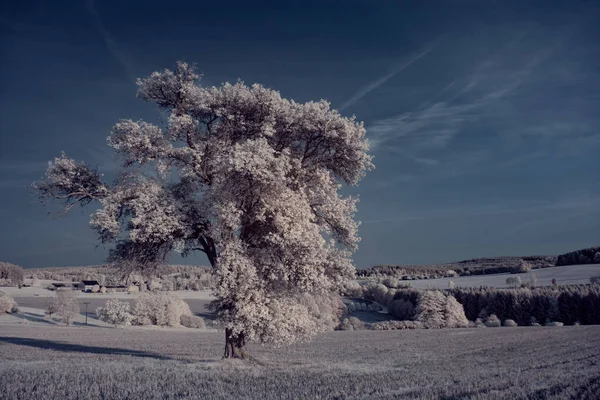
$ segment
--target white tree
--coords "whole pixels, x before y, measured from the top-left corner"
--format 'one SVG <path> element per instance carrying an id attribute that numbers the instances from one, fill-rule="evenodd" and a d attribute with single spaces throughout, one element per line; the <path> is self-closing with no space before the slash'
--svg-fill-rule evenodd
<path id="1" fill-rule="evenodd" d="M 65 288 L 57 290 L 56 296 L 49 301 L 47 307 L 47 313 L 50 317 L 52 314 L 56 314 L 69 326 L 80 312 L 79 305 L 74 291 L 70 289 L 63 289 Z"/>
<path id="2" fill-rule="evenodd" d="M 117 299 L 111 299 L 106 302 L 105 306 L 96 308 L 96 313 L 99 319 L 106 322 L 114 325 L 115 327 L 129 325 L 131 322 L 130 305 L 126 302 L 122 302 Z"/>
<path id="3" fill-rule="evenodd" d="M 325 101 L 300 103 L 282 98 L 279 93 L 259 85 L 247 86 L 240 82 L 216 87 L 200 87 L 194 67 L 179 62 L 175 71 L 156 72 L 146 79 L 138 80 L 138 96 L 156 104 L 170 116 L 164 128 L 142 121 L 122 120 L 114 126 L 108 142 L 124 159 L 124 170 L 118 182 L 108 186 L 97 171 L 62 154 L 48 167 L 46 179 L 34 185 L 42 199 L 62 199 L 66 210 L 98 200 L 102 207 L 92 216 L 91 224 L 98 232 L 102 242 L 116 242 L 108 260 L 124 269 L 151 268 L 161 264 L 173 249 L 185 255 L 197 250 L 204 252 L 212 266 L 215 280 L 213 308 L 226 327 L 226 357 L 246 357 L 245 340 L 283 344 L 312 337 L 320 328 L 313 329 L 315 316 L 297 299 L 304 294 L 330 295 L 355 274 L 350 255 L 358 245 L 357 224 L 354 220 L 357 198 L 340 196 L 339 190 L 343 184 L 355 185 L 372 166 L 363 124 L 342 116 Z M 145 168 L 130 169 L 137 164 Z"/>

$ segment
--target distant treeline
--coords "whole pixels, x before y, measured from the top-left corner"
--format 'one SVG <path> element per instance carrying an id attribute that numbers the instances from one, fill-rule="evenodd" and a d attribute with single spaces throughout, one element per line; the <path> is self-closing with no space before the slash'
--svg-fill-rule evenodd
<path id="1" fill-rule="evenodd" d="M 44 280 L 79 282 L 83 280 L 96 280 L 102 285 L 122 285 L 134 282 L 141 282 L 150 283 L 165 290 L 201 290 L 211 286 L 212 278 L 208 267 L 200 266 L 172 265 L 166 265 L 151 271 L 145 271 L 144 274 L 135 273 L 125 277 L 116 267 L 108 265 L 98 265 L 96 266 L 68 267 L 38 268 L 25 270 L 25 277 L 29 279 L 35 278 Z"/>
<path id="2" fill-rule="evenodd" d="M 588 264 L 600 264 L 600 246 L 575 251 L 556 256 L 543 256 L 505 257 L 479 258 L 449 263 L 425 265 L 379 265 L 357 270 L 357 276 L 365 278 L 370 277 L 385 277 L 389 276 L 401 279 L 431 279 L 447 276 L 482 275 L 486 274 L 515 273 L 527 272 L 532 269 L 538 269 L 557 266 Z"/>
<path id="3" fill-rule="evenodd" d="M 600 264 L 600 246 L 578 250 L 573 252 L 566 253 L 558 256 L 556 263 L 557 266 L 569 265 L 586 264 Z"/>
<path id="4" fill-rule="evenodd" d="M 445 291 L 455 297 L 458 302 L 462 304 L 466 317 L 471 321 L 485 318 L 489 315 L 494 314 L 501 320 L 512 319 L 520 325 L 530 325 L 537 322 L 542 324 L 552 321 L 562 322 L 566 325 L 572 325 L 578 323 L 586 325 L 591 324 L 600 324 L 600 285 L 596 284 L 580 285 L 548 286 L 535 288 L 525 287 L 514 289 L 500 289 L 487 287 L 451 289 Z M 394 300 L 404 300 L 416 306 L 419 295 L 422 291 L 414 289 L 402 289 L 395 292 Z"/>
<path id="5" fill-rule="evenodd" d="M 528 272 L 530 270 L 555 266 L 557 257 L 553 256 L 528 256 L 524 257 L 508 257 L 480 258 L 451 263 L 424 265 L 381 265 L 357 270 L 357 277 L 375 277 L 392 276 L 400 279 L 406 277 L 414 279 L 433 279 L 447 276 L 458 275 L 462 276 L 467 275 L 475 275 Z"/>

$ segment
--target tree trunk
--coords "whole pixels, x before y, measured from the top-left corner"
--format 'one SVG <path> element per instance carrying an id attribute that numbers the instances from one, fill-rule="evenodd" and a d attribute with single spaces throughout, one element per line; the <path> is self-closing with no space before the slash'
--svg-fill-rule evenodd
<path id="1" fill-rule="evenodd" d="M 245 336 L 243 332 L 240 334 L 234 336 L 232 329 L 226 328 L 226 341 L 224 354 L 223 358 L 231 358 L 248 359 L 250 358 L 245 346 Z"/>

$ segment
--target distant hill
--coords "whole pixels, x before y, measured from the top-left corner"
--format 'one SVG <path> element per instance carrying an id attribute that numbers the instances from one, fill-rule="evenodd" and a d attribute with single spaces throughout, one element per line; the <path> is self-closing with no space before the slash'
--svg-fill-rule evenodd
<path id="1" fill-rule="evenodd" d="M 407 279 L 437 278 L 453 274 L 464 275 L 475 275 L 509 273 L 522 273 L 530 270 L 556 266 L 590 264 L 600 264 L 600 246 L 575 251 L 557 256 L 540 255 L 536 256 L 479 258 L 447 263 L 424 265 L 379 265 L 357 270 L 357 277 L 384 276 L 390 276 Z"/>
<path id="2" fill-rule="evenodd" d="M 600 264 L 600 246 L 592 247 L 571 252 L 558 256 L 556 264 L 558 266 L 568 265 L 585 264 Z"/>

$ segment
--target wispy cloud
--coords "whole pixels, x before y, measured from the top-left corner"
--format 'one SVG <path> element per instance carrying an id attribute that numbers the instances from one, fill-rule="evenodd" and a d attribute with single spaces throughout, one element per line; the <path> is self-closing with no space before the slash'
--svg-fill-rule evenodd
<path id="1" fill-rule="evenodd" d="M 466 79 L 462 79 L 462 86 L 457 85 L 457 79 L 440 91 L 447 97 L 442 100 L 422 104 L 415 111 L 405 112 L 392 117 L 374 121 L 367 129 L 372 151 L 382 150 L 387 146 L 393 150 L 391 143 L 396 142 L 406 148 L 426 150 L 430 148 L 444 148 L 466 125 L 479 119 L 494 102 L 512 95 L 532 74 L 535 68 L 552 53 L 552 48 L 545 48 L 531 55 L 519 57 L 521 62 L 516 65 L 506 65 L 503 59 L 514 55 L 499 54 L 494 60 L 486 60 Z"/>
<path id="2" fill-rule="evenodd" d="M 106 28 L 93 0 L 85 0 L 85 5 L 92 18 L 94 23 L 101 34 L 108 50 L 111 54 L 122 66 L 129 79 L 135 82 L 136 76 L 134 72 L 133 59 L 129 53 L 119 44 Z"/>
<path id="3" fill-rule="evenodd" d="M 366 85 L 357 91 L 352 97 L 342 104 L 339 108 L 340 111 L 349 107 L 356 103 L 369 93 L 376 89 L 395 76 L 404 70 L 412 64 L 425 56 L 433 50 L 438 39 L 434 43 L 429 45 L 423 50 L 418 53 L 407 60 L 400 63 L 395 66 L 392 71 L 376 80 Z"/>

